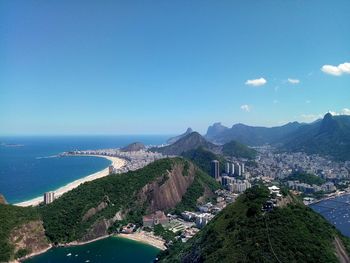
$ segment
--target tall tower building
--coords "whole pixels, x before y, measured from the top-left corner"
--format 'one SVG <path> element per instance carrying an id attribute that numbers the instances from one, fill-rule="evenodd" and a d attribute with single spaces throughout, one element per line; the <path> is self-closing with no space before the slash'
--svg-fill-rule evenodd
<path id="1" fill-rule="evenodd" d="M 45 193 L 44 194 L 44 203 L 47 204 L 52 203 L 54 200 L 54 192 L 47 192 Z"/>
<path id="2" fill-rule="evenodd" d="M 245 164 L 243 163 L 241 164 L 242 170 L 242 174 L 246 173 L 245 172 Z"/>
<path id="3" fill-rule="evenodd" d="M 214 179 L 218 179 L 220 176 L 220 166 L 219 161 L 215 160 L 214 159 L 211 163 L 211 175 Z"/>
<path id="4" fill-rule="evenodd" d="M 241 166 L 238 162 L 237 164 L 236 167 L 237 165 L 236 174 L 237 176 L 241 176 L 242 175 Z"/>
<path id="5" fill-rule="evenodd" d="M 232 177 L 235 173 L 235 167 L 234 163 L 231 163 L 231 168 L 230 169 L 231 175 Z"/>
<path id="6" fill-rule="evenodd" d="M 225 172 L 228 176 L 230 173 L 230 164 L 228 161 L 225 165 Z"/>
<path id="7" fill-rule="evenodd" d="M 109 167 L 109 175 L 113 174 L 114 172 L 114 167 L 115 166 L 111 165 Z"/>

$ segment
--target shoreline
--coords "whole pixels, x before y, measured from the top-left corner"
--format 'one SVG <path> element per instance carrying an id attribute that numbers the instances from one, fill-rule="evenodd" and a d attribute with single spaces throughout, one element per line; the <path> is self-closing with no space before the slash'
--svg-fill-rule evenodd
<path id="1" fill-rule="evenodd" d="M 46 248 L 40 251 L 35 252 L 18 259 L 10 262 L 11 263 L 18 263 L 23 262 L 23 261 L 28 259 L 39 255 L 45 253 L 51 249 L 53 249 L 61 247 L 68 247 L 81 246 L 101 240 L 112 237 L 122 238 L 132 240 L 139 243 L 146 244 L 159 249 L 161 250 L 165 250 L 167 249 L 164 244 L 164 240 L 159 239 L 155 236 L 152 234 L 144 234 L 149 232 L 140 231 L 142 232 L 136 232 L 132 234 L 122 234 L 124 233 L 106 235 L 87 241 L 81 242 L 75 241 L 65 244 L 60 244 L 56 247 L 51 244 Z"/>
<path id="2" fill-rule="evenodd" d="M 114 236 L 119 238 L 123 238 L 131 240 L 149 245 L 157 248 L 163 251 L 167 249 L 165 245 L 164 246 L 165 241 L 162 239 L 148 232 L 142 231 L 138 232 L 135 232 L 131 234 L 126 234 L 122 233 L 116 234 Z"/>
<path id="3" fill-rule="evenodd" d="M 61 196 L 65 193 L 77 187 L 81 184 L 87 182 L 107 176 L 109 173 L 109 168 L 107 167 L 95 173 L 94 173 L 73 181 L 52 191 L 53 192 L 55 193 L 55 199 L 60 197 Z M 69 155 L 72 156 L 88 156 L 93 157 L 104 158 L 110 161 L 114 168 L 119 169 L 125 165 L 126 161 L 125 160 L 118 157 L 107 156 L 103 155 Z M 23 207 L 32 206 L 36 206 L 43 202 L 43 196 L 40 196 L 35 198 L 25 201 L 14 204 L 14 205 Z"/>

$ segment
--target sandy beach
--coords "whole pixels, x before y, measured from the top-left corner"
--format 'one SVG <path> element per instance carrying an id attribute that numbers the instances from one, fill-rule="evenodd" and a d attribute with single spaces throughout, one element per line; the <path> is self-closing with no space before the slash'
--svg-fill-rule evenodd
<path id="1" fill-rule="evenodd" d="M 159 237 L 155 236 L 151 233 L 143 231 L 139 231 L 141 232 L 137 232 L 130 234 L 125 234 L 121 233 L 116 235 L 118 237 L 120 237 L 130 239 L 139 242 L 145 243 L 158 248 L 161 250 L 165 250 L 166 248 L 164 244 L 165 241 Z"/>
<path id="2" fill-rule="evenodd" d="M 55 194 L 55 198 L 59 197 L 65 193 L 77 187 L 81 184 L 85 182 L 92 181 L 96 179 L 101 178 L 108 175 L 109 171 L 108 167 L 96 173 L 95 173 L 82 178 L 76 180 L 72 182 L 53 191 Z M 88 156 L 99 157 L 107 159 L 111 161 L 114 168 L 118 169 L 125 165 L 126 161 L 120 158 L 101 155 L 82 155 L 84 156 Z M 21 202 L 14 205 L 25 207 L 28 206 L 36 206 L 43 202 L 43 196 L 40 196 L 27 201 Z"/>

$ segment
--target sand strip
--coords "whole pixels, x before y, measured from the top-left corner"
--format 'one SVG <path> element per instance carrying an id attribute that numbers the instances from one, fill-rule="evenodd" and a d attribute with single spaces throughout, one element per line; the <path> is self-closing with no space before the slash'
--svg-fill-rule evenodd
<path id="1" fill-rule="evenodd" d="M 59 197 L 65 193 L 77 187 L 81 184 L 85 182 L 92 181 L 96 179 L 104 177 L 108 175 L 109 171 L 108 166 L 107 168 L 95 173 L 82 178 L 76 180 L 72 182 L 53 191 L 55 194 L 55 198 Z M 88 156 L 99 157 L 107 159 L 111 161 L 114 168 L 118 169 L 125 165 L 126 161 L 120 158 L 101 155 L 78 155 L 81 156 Z M 25 207 L 28 206 L 36 206 L 43 202 L 43 196 L 40 196 L 27 201 L 21 202 L 14 205 Z"/>
<path id="2" fill-rule="evenodd" d="M 161 250 L 165 250 L 166 248 L 164 244 L 165 241 L 161 238 L 153 235 L 152 233 L 143 231 L 139 231 L 141 232 L 135 232 L 131 234 L 125 234 L 121 233 L 116 235 L 118 237 L 130 239 L 135 241 L 144 243 L 156 247 Z"/>

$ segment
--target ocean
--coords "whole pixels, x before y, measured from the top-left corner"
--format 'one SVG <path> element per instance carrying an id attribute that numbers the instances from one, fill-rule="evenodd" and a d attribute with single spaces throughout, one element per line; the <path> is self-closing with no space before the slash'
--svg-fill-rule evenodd
<path id="1" fill-rule="evenodd" d="M 313 210 L 319 213 L 324 217 L 332 224 L 344 235 L 350 238 L 350 195 L 345 195 L 333 199 L 325 200 L 310 206 Z"/>
<path id="2" fill-rule="evenodd" d="M 68 247 L 64 247 L 52 249 L 45 253 L 24 261 L 26 263 L 61 263 L 65 262 L 70 263 L 99 262 L 104 263 L 114 262 L 133 263 L 150 263 L 155 259 L 160 250 L 154 247 L 135 241 L 117 237 L 110 237 L 108 238 L 80 246 Z"/>
<path id="3" fill-rule="evenodd" d="M 0 137 L 0 193 L 4 195 L 7 201 L 12 204 L 28 200 L 39 196 L 47 191 L 54 190 L 70 182 L 101 170 L 108 166 L 111 163 L 107 159 L 94 157 L 57 157 L 57 155 L 65 151 L 76 150 L 84 150 L 122 147 L 136 141 L 140 141 L 146 145 L 156 145 L 164 143 L 170 136 L 162 135 L 126 135 L 124 136 L 28 136 L 6 137 Z"/>

